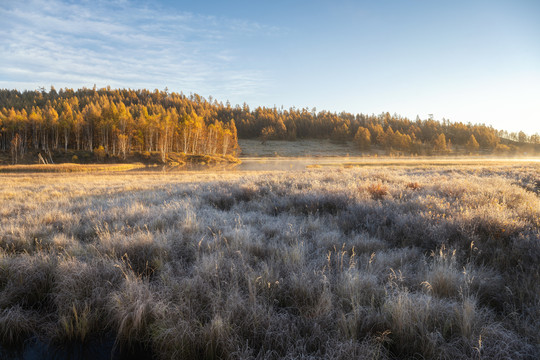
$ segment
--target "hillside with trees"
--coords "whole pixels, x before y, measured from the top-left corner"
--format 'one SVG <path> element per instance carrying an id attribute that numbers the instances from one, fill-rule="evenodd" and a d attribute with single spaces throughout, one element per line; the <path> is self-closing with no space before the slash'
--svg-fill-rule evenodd
<path id="1" fill-rule="evenodd" d="M 0 90 L 0 151 L 10 154 L 11 162 L 17 163 L 28 153 L 59 154 L 72 150 L 90 153 L 97 162 L 106 158 L 125 159 L 131 154 L 158 154 L 161 161 L 166 162 L 169 153 L 217 155 L 236 157 L 239 153 L 238 138 L 269 140 L 328 139 L 341 142 L 348 141 L 363 151 L 383 151 L 388 154 L 434 155 L 457 154 L 536 154 L 540 148 L 540 135 L 499 131 L 483 124 L 467 124 L 418 118 L 413 121 L 407 118 L 387 113 L 376 115 L 354 114 L 291 108 L 285 109 L 258 107 L 252 111 L 247 104 L 233 106 L 219 102 L 211 97 L 206 99 L 196 94 L 187 95 L 166 91 L 111 89 L 61 89 L 57 91 L 52 86 L 49 92 L 44 89 L 34 91 Z"/>
<path id="2" fill-rule="evenodd" d="M 465 124 L 458 122 L 454 123 L 447 120 L 437 121 L 431 118 L 424 120 L 418 118 L 414 121 L 395 114 L 384 113 L 377 115 L 353 114 L 344 112 L 334 113 L 305 109 L 293 109 L 285 110 L 258 108 L 251 113 L 237 107 L 233 110 L 240 138 L 255 138 L 260 137 L 264 140 L 294 140 L 300 138 L 331 139 L 337 141 L 352 141 L 356 147 L 367 152 L 377 149 L 390 154 L 396 153 L 408 155 L 483 154 L 503 154 L 508 155 L 526 152 L 537 153 L 540 149 L 540 136 L 537 134 L 529 136 L 523 132 L 515 133 L 500 131 L 483 124 Z"/>
<path id="3" fill-rule="evenodd" d="M 50 92 L 40 91 L 28 91 L 0 90 L 0 150 L 11 153 L 12 162 L 16 163 L 28 152 L 35 152 L 46 154 L 52 159 L 51 152 L 56 154 L 73 150 L 86 154 L 90 152 L 94 160 L 99 161 L 108 158 L 125 159 L 135 151 L 150 158 L 150 154 L 159 154 L 160 162 L 166 162 L 169 153 L 214 155 L 225 157 L 236 157 L 238 151 L 237 132 L 234 121 L 230 119 L 223 121 L 219 120 L 217 108 L 196 94 L 188 98 L 181 94 L 156 91 L 140 90 L 82 89 L 75 91 L 68 89 L 56 90 L 52 87 Z"/>

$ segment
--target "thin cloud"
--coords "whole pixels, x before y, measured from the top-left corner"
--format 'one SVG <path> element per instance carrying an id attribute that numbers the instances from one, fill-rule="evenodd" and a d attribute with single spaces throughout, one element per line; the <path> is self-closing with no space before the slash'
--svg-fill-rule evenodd
<path id="1" fill-rule="evenodd" d="M 276 33 L 277 29 L 250 22 L 232 19 L 223 19 L 191 13 L 172 12 L 168 9 L 143 7 L 124 1 L 114 3 L 98 2 L 73 3 L 56 0 L 34 0 L 25 5 L 15 1 L 9 1 L 0 6 L 0 17 L 4 20 L 0 26 L 0 51 L 4 54 L 0 59 L 0 87 L 30 89 L 52 84 L 58 87 L 80 87 L 94 84 L 124 87 L 168 87 L 177 91 L 198 92 L 223 97 L 264 92 L 264 85 L 270 76 L 258 68 L 239 68 L 236 64 L 238 59 L 231 44 L 239 38 L 255 35 L 270 36 Z"/>

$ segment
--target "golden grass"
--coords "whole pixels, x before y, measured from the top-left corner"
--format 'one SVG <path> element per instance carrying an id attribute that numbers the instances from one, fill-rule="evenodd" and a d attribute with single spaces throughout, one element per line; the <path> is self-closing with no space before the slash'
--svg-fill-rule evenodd
<path id="1" fill-rule="evenodd" d="M 440 358 L 465 359 L 477 357 L 525 359 L 538 358 L 540 285 L 538 280 L 540 199 L 536 187 L 540 164 L 490 166 L 374 167 L 329 170 L 325 168 L 289 172 L 151 171 L 137 169 L 129 172 L 25 173 L 2 174 L 0 186 L 0 345 L 22 344 L 33 336 L 60 343 L 81 343 L 106 334 L 114 338 L 119 348 L 141 346 L 152 351 L 155 358 L 331 358 Z"/>
<path id="2" fill-rule="evenodd" d="M 367 187 L 367 191 L 371 194 L 374 199 L 379 200 L 389 193 L 388 188 L 388 187 L 380 183 L 375 183 L 377 184 L 371 184 Z"/>
<path id="3" fill-rule="evenodd" d="M 85 164 L 63 163 L 64 164 L 30 165 L 8 165 L 0 166 L 0 173 L 59 173 L 82 172 L 101 172 L 106 171 L 119 172 L 145 168 L 147 166 L 143 164 Z"/>
<path id="4" fill-rule="evenodd" d="M 314 156 L 300 157 L 290 156 L 288 157 L 241 157 L 242 163 L 237 168 L 237 170 L 254 170 L 283 171 L 313 169 L 330 169 L 337 168 L 342 169 L 363 168 L 396 167 L 413 168 L 417 167 L 430 168 L 478 167 L 482 167 L 489 166 L 493 167 L 535 164 L 540 164 L 540 158 L 517 158 L 473 157 L 374 157 L 348 156 Z"/>
<path id="5" fill-rule="evenodd" d="M 429 167 L 452 167 L 488 165 L 493 166 L 503 166 L 524 163 L 539 163 L 540 159 L 510 159 L 488 158 L 415 158 L 405 157 L 400 159 L 390 158 L 362 158 L 357 161 L 351 161 L 348 159 L 342 159 L 338 161 L 323 162 L 316 164 L 320 167 L 340 167 L 347 168 L 380 166 L 397 166 L 416 167 L 420 166 Z"/>

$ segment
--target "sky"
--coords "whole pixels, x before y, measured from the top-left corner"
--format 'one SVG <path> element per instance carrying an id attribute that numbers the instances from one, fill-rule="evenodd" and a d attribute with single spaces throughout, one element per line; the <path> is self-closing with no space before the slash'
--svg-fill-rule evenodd
<path id="1" fill-rule="evenodd" d="M 348 1 L 292 0 L 135 1 L 0 0 L 0 88 L 25 90 L 48 89 L 94 87 L 165 89 L 186 94 L 195 93 L 234 105 L 246 102 L 252 108 L 259 106 L 291 107 L 366 114 L 395 113 L 412 119 L 433 117 L 458 122 L 484 123 L 498 129 L 540 134 L 540 0 L 441 1 L 413 0 Z"/>

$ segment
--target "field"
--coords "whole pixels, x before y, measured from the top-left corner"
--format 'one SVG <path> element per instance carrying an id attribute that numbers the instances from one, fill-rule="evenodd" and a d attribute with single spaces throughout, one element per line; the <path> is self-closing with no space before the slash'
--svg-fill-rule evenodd
<path id="1" fill-rule="evenodd" d="M 360 156 L 364 154 L 349 142 L 336 142 L 326 139 L 300 139 L 293 141 L 267 140 L 264 144 L 261 140 L 255 139 L 239 139 L 238 142 L 241 149 L 241 155 L 245 157 L 274 157 L 272 156 L 289 157 L 306 156 L 306 155 L 318 157 L 323 156 Z"/>
<path id="2" fill-rule="evenodd" d="M 180 172 L 146 171 L 83 173 L 0 173 L 0 358 L 18 358 L 32 351 L 37 358 L 116 357 L 142 356 L 161 359 L 233 358 L 238 359 L 381 359 L 404 358 L 445 359 L 537 359 L 540 355 L 540 168 L 539 162 L 450 164 L 418 163 L 360 166 L 356 163 L 335 166 L 321 165 L 290 171 L 242 171 L 245 162 L 235 171 Z"/>
<path id="3" fill-rule="evenodd" d="M 241 156 L 246 157 L 346 157 L 383 157 L 393 153 L 393 157 L 399 157 L 400 151 L 389 151 L 380 146 L 371 146 L 370 150 L 361 150 L 351 141 L 335 141 L 328 139 L 298 139 L 293 141 L 277 140 L 268 140 L 264 142 L 259 139 L 239 139 L 238 143 L 241 149 Z M 517 158 L 530 157 L 534 157 L 538 158 L 540 154 L 540 145 L 530 144 L 521 148 L 516 148 L 513 152 L 499 153 L 486 150 L 474 151 L 476 157 L 490 158 L 499 156 Z M 471 157 L 467 150 L 462 146 L 457 146 L 443 156 L 448 157 L 462 156 Z M 516 146 L 516 143 L 506 141 L 508 145 Z M 405 158 L 402 152 L 401 158 Z"/>
<path id="4" fill-rule="evenodd" d="M 142 164 L 83 164 L 64 163 L 60 164 L 53 164 L 15 165 L 0 165 L 0 173 L 59 173 L 82 172 L 103 172 L 124 171 L 128 171 L 145 168 L 146 166 Z"/>

